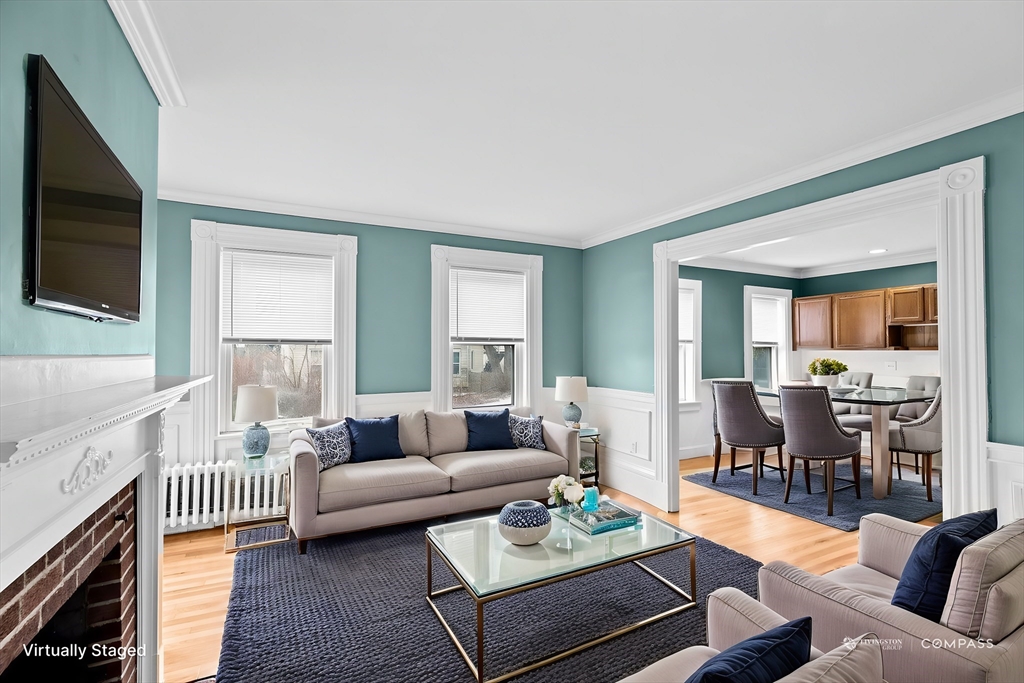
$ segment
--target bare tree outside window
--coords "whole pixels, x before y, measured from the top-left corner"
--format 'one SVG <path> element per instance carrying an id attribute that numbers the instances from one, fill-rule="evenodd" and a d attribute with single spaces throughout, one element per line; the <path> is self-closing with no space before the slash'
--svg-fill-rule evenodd
<path id="1" fill-rule="evenodd" d="M 453 398 L 452 404 L 454 408 L 512 405 L 513 401 L 515 381 L 514 345 L 452 344 Z"/>
<path id="2" fill-rule="evenodd" d="M 278 387 L 279 417 L 283 419 L 321 416 L 323 400 L 323 346 L 310 344 L 232 344 L 232 373 L 231 377 L 232 417 L 234 412 L 238 386 L 246 384 L 274 385 Z"/>

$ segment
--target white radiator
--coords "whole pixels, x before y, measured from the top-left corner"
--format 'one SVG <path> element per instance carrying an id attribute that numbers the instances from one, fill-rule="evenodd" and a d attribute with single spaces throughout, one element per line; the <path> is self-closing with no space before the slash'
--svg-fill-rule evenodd
<path id="1" fill-rule="evenodd" d="M 217 526 L 225 523 L 225 511 L 230 502 L 232 523 L 258 517 L 285 514 L 285 480 L 281 472 L 261 471 L 245 471 L 243 463 L 221 461 L 196 464 L 177 464 L 165 467 L 162 472 L 163 491 L 166 497 L 164 528 L 169 532 Z"/>

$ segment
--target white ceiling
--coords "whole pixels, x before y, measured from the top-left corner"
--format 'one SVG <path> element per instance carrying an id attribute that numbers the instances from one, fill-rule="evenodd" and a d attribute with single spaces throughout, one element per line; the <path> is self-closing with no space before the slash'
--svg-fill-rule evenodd
<path id="1" fill-rule="evenodd" d="M 159 196 L 226 205 L 270 208 L 404 226 L 467 226 L 465 231 L 579 246 L 653 224 L 713 196 L 783 173 L 957 110 L 1018 91 L 1024 86 L 1024 3 L 1020 2 L 432 2 L 291 2 L 151 0 L 150 6 L 189 105 L 160 110 Z"/>
<path id="2" fill-rule="evenodd" d="M 732 253 L 725 253 L 684 263 L 688 265 L 755 272 L 792 277 L 810 277 L 841 272 L 850 272 L 932 261 L 936 259 L 938 217 L 936 207 L 924 207 L 904 212 L 763 244 Z M 869 252 L 885 248 L 885 253 L 873 254 Z"/>

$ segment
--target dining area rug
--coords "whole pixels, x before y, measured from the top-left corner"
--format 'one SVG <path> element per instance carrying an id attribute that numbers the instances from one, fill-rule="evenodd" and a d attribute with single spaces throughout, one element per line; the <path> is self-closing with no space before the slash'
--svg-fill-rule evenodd
<path id="1" fill-rule="evenodd" d="M 861 498 L 857 499 L 853 487 L 834 493 L 833 516 L 827 516 L 827 502 L 823 475 L 811 472 L 811 494 L 807 494 L 800 463 L 792 485 L 789 503 L 784 503 L 785 485 L 777 471 L 768 470 L 758 484 L 758 495 L 752 495 L 751 469 L 739 470 L 731 477 L 726 463 L 720 470 L 717 482 L 712 483 L 712 471 L 686 475 L 683 479 L 704 487 L 845 531 L 859 530 L 861 516 L 872 513 L 881 513 L 908 521 L 917 522 L 942 512 L 942 495 L 937 476 L 933 476 L 933 501 L 929 502 L 919 475 L 905 469 L 902 481 L 894 476 L 892 494 L 880 500 L 873 498 L 871 468 L 861 467 Z M 848 462 L 836 464 L 837 487 L 846 485 L 841 479 L 852 480 L 852 464 Z"/>
<path id="2" fill-rule="evenodd" d="M 425 530 L 430 521 L 311 540 L 306 555 L 299 555 L 294 541 L 247 550 L 236 555 L 216 683 L 299 682 L 377 683 L 382 681 L 471 683 L 473 676 L 425 600 L 426 582 Z M 491 678 L 679 604 L 680 597 L 630 562 L 500 599 L 486 605 L 486 674 Z M 690 645 L 706 644 L 706 596 L 719 587 L 733 586 L 756 598 L 759 561 L 699 537 L 696 548 L 698 606 L 517 677 L 516 683 L 616 681 Z M 461 590 L 434 599 L 465 648 L 475 653 L 475 609 L 473 601 Z M 648 567 L 680 586 L 689 586 L 689 550 L 684 548 L 643 560 Z M 434 557 L 434 588 L 456 584 L 443 562 Z"/>

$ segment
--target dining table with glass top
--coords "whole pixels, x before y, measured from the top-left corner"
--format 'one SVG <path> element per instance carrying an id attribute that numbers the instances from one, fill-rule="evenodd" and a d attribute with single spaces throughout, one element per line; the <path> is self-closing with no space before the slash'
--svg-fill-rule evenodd
<path id="1" fill-rule="evenodd" d="M 893 387 L 874 387 L 852 390 L 848 387 L 829 388 L 830 399 L 835 403 L 844 403 L 871 406 L 871 448 L 872 492 L 874 499 L 884 499 L 887 495 L 888 489 L 887 476 L 876 476 L 876 473 L 885 472 L 890 465 L 889 458 L 889 413 L 891 407 L 911 403 L 929 402 L 935 398 L 936 390 L 911 390 Z M 758 395 L 768 397 L 779 398 L 778 390 L 757 389 Z"/>

